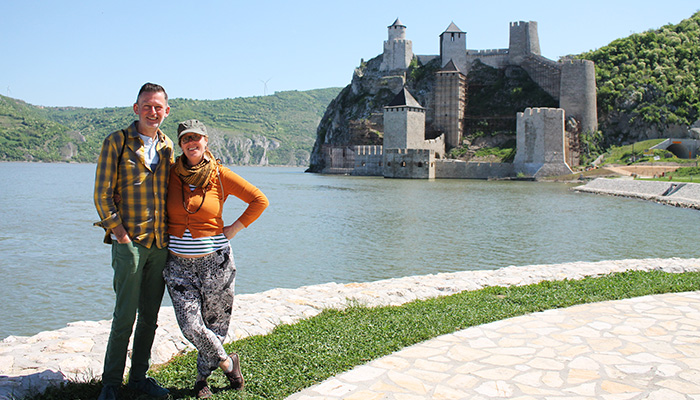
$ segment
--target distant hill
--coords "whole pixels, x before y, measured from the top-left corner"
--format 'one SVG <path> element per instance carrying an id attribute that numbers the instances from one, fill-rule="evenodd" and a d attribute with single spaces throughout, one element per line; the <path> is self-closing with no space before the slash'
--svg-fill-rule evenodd
<path id="1" fill-rule="evenodd" d="M 596 70 L 599 128 L 602 133 L 602 144 L 606 146 L 623 144 L 660 137 L 686 136 L 689 126 L 700 123 L 700 11 L 680 22 L 613 41 L 608 46 L 577 56 L 595 62 Z"/>
<path id="2" fill-rule="evenodd" d="M 328 104 L 340 91 L 339 87 L 304 91 L 292 91 L 278 92 L 270 96 L 212 100 L 170 99 L 171 114 L 165 121 L 162 129 L 170 138 L 175 138 L 177 122 L 195 117 L 204 122 L 210 130 L 210 146 L 215 154 L 228 164 L 259 165 L 308 165 L 310 152 L 314 143 L 316 128 Z M 129 125 L 136 117 L 131 107 L 123 107 L 94 109 L 73 107 L 41 107 L 0 95 L 0 161 L 52 161 L 95 162 L 103 139 L 108 134 Z"/>

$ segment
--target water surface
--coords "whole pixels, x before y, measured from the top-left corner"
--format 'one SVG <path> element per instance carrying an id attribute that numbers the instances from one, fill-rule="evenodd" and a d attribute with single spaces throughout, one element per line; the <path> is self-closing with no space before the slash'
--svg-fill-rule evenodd
<path id="1" fill-rule="evenodd" d="M 434 273 L 497 268 L 507 266 L 633 258 L 699 257 L 696 228 L 700 223 L 700 212 L 637 200 L 572 192 L 568 183 L 498 182 L 471 180 L 398 180 L 370 177 L 327 176 L 303 173 L 303 168 L 234 167 L 235 171 L 259 187 L 272 202 L 260 219 L 239 234 L 232 242 L 238 271 L 236 289 L 238 294 L 254 293 L 278 287 L 291 288 L 329 282 L 346 283 Z M 112 274 L 109 245 L 102 244 L 103 231 L 91 225 L 98 219 L 92 200 L 95 164 L 0 163 L 0 272 L 4 280 L 4 305 L 0 309 L 0 339 L 10 335 L 31 335 L 41 331 L 60 328 L 70 321 L 110 319 L 113 306 Z M 229 224 L 243 211 L 245 204 L 235 198 L 228 199 L 223 219 Z"/>

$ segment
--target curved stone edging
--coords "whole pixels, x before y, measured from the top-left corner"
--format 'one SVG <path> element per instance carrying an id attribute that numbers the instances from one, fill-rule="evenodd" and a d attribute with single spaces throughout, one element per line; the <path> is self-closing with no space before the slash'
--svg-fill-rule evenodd
<path id="1" fill-rule="evenodd" d="M 527 285 L 547 280 L 577 279 L 630 270 L 660 270 L 673 273 L 700 271 L 700 259 L 686 259 L 673 258 L 588 262 L 577 262 L 549 265 L 511 266 L 495 270 L 458 272 L 406 277 L 372 282 L 343 284 L 331 283 L 291 289 L 275 289 L 255 294 L 237 295 L 234 306 L 234 316 L 226 341 L 231 341 L 249 336 L 268 333 L 278 325 L 291 323 L 314 316 L 329 308 L 341 309 L 351 305 L 375 306 L 398 305 L 415 300 L 447 295 L 469 290 L 476 290 L 489 286 Z M 63 329 L 44 332 L 28 337 L 11 336 L 0 342 L 0 399 L 10 399 L 28 394 L 32 391 L 42 391 L 49 385 L 71 380 L 83 381 L 100 376 L 110 324 L 110 320 L 73 322 Z M 159 324 L 152 356 L 153 364 L 165 363 L 178 353 L 194 349 L 181 334 L 171 307 L 162 307 L 159 319 Z"/>
<path id="2" fill-rule="evenodd" d="M 673 206 L 687 208 L 700 209 L 700 184 L 696 183 L 652 181 L 635 180 L 620 178 L 597 178 L 584 185 L 572 188 L 575 191 L 635 198 L 652 201 Z"/>

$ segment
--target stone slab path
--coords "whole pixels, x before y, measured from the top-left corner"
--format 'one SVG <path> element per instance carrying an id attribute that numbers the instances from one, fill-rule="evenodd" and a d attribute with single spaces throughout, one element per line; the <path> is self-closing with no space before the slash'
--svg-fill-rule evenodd
<path id="1" fill-rule="evenodd" d="M 592 399 L 627 400 L 636 399 L 675 400 L 700 398 L 700 292 L 659 295 L 582 305 L 532 314 L 470 328 L 418 344 L 349 371 L 289 397 L 288 400 L 471 399 Z"/>
<path id="2" fill-rule="evenodd" d="M 276 289 L 260 293 L 237 296 L 234 305 L 234 317 L 229 330 L 228 341 L 254 335 L 269 333 L 274 327 L 314 316 L 327 308 L 341 308 L 356 304 L 369 306 L 398 305 L 415 300 L 441 296 L 491 286 L 526 285 L 546 280 L 578 279 L 631 270 L 661 270 L 674 273 L 689 271 L 700 271 L 700 259 L 673 258 L 570 263 L 550 265 L 513 266 L 487 271 L 468 271 L 399 278 L 373 282 L 342 284 L 331 283 L 292 289 Z M 11 336 L 0 342 L 0 399 L 13 399 L 67 380 L 85 380 L 100 376 L 110 321 L 84 321 L 73 323 L 62 329 L 44 332 L 28 337 Z M 171 307 L 163 307 L 159 317 L 159 325 L 152 357 L 154 364 L 164 363 L 180 352 L 191 350 L 191 346 L 181 335 Z M 521 333 L 545 340 L 548 329 L 560 336 L 571 335 L 572 340 L 583 340 L 582 334 L 593 328 L 564 324 L 556 325 L 546 312 L 520 318 L 536 318 L 526 323 L 501 322 L 501 329 L 520 329 L 529 325 L 534 330 L 540 323 L 543 330 Z M 462 352 L 472 348 L 478 349 L 482 359 L 489 359 L 483 352 L 489 349 L 488 336 L 473 338 L 471 333 L 459 332 L 438 339 L 427 346 L 443 347 L 451 341 L 463 341 Z M 511 386 L 505 386 L 496 380 L 477 386 L 483 389 L 493 385 L 497 393 L 509 393 Z M 492 354 L 493 359 L 524 359 L 528 356 L 515 349 L 513 354 Z M 430 398 L 419 392 L 392 393 L 398 397 L 375 397 L 377 398 Z M 495 368 L 503 368 L 504 377 L 518 368 L 517 363 L 507 364 Z M 478 357 L 471 361 L 466 360 L 461 371 L 468 375 L 470 363 L 478 361 Z M 608 323 L 611 331 L 617 327 L 614 318 L 593 324 Z M 396 377 L 405 372 L 400 365 L 390 375 Z M 546 354 L 541 354 L 529 362 L 544 362 Z M 404 362 L 415 364 L 424 362 L 410 357 Z M 649 316 L 652 325 L 660 324 L 667 330 L 671 329 Z M 598 350 L 594 348 L 579 354 L 594 354 Z M 491 340 L 502 348 L 509 343 Z M 645 331 L 636 336 L 644 337 L 651 331 Z M 670 314 L 674 307 L 663 306 Z M 691 339 L 700 342 L 697 332 Z M 697 309 L 689 315 L 697 319 Z M 562 339 L 552 339 L 552 344 L 558 341 L 569 343 Z M 419 358 L 426 358 L 425 354 L 421 348 Z M 549 374 L 545 379 L 549 382 L 555 375 Z M 650 302 L 655 302 L 656 297 L 650 297 Z M 586 367 L 574 369 L 587 371 Z M 475 357 L 467 354 L 460 357 Z M 439 364 L 439 359 L 431 364 Z M 381 375 L 377 369 L 377 379 Z M 299 396 L 308 395 L 304 391 Z"/>

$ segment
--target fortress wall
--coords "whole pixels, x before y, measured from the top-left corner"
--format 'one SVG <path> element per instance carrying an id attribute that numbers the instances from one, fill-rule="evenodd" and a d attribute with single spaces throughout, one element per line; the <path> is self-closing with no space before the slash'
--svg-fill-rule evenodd
<path id="1" fill-rule="evenodd" d="M 561 65 L 560 107 L 566 110 L 566 117 L 573 117 L 581 122 L 582 132 L 593 132 L 598 129 L 597 116 L 596 84 L 594 63 L 589 60 L 565 60 Z"/>
<path id="2" fill-rule="evenodd" d="M 426 149 L 387 149 L 384 153 L 384 160 L 383 177 L 388 178 L 421 179 L 430 179 L 435 178 L 435 159 L 433 151 Z"/>
<path id="3" fill-rule="evenodd" d="M 323 145 L 322 150 L 322 159 L 324 160 L 325 166 L 321 173 L 330 174 L 349 174 L 353 171 L 355 164 L 355 152 L 353 148 L 355 146 L 341 146 Z"/>
<path id="4" fill-rule="evenodd" d="M 435 152 L 435 158 L 444 158 L 445 154 L 445 135 L 441 133 L 441 135 L 434 139 L 424 140 L 424 149 L 431 150 Z"/>
<path id="5" fill-rule="evenodd" d="M 355 161 L 354 168 L 351 175 L 364 176 L 383 176 L 383 145 L 363 145 L 361 146 L 353 146 L 355 154 Z"/>
<path id="6" fill-rule="evenodd" d="M 421 65 L 424 65 L 437 58 L 441 58 L 440 57 L 439 55 L 415 55 Z"/>
<path id="7" fill-rule="evenodd" d="M 470 66 L 474 61 L 478 60 L 484 64 L 497 69 L 505 68 L 509 63 L 509 56 L 508 49 L 490 49 L 488 50 L 467 50 L 467 62 Z"/>
<path id="8" fill-rule="evenodd" d="M 521 58 L 520 66 L 525 70 L 534 82 L 549 94 L 556 100 L 560 100 L 560 89 L 562 72 L 561 71 L 561 64 L 538 55 L 531 55 Z"/>
<path id="9" fill-rule="evenodd" d="M 490 179 L 503 178 L 515 176 L 513 163 L 485 163 L 467 162 L 456 160 L 443 159 L 439 160 L 435 160 L 435 179 Z"/>

